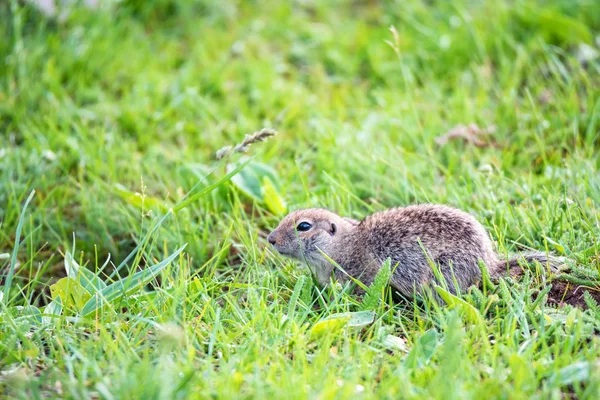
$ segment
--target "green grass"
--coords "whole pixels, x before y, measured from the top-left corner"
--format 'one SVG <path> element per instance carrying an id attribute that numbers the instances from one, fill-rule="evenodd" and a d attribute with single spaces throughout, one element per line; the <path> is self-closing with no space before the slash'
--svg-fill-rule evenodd
<path id="1" fill-rule="evenodd" d="M 561 290 L 583 282 L 598 299 L 600 262 L 600 63 L 577 59 L 582 44 L 599 51 L 600 9 L 594 0 L 513 1 L 289 2 L 239 1 L 122 1 L 96 11 L 77 7 L 63 20 L 48 18 L 16 0 L 0 3 L 0 266 L 4 294 L 0 306 L 0 394 L 20 398 L 541 398 L 597 398 L 600 393 L 600 309 L 590 296 L 576 308 Z M 445 203 L 471 212 L 487 227 L 502 255 L 534 248 L 567 256 L 574 262 L 571 271 L 561 275 L 530 274 L 523 279 L 471 290 L 442 308 L 431 301 L 393 304 L 383 287 L 371 287 L 364 302 L 339 287 L 317 288 L 305 269 L 274 254 L 264 235 L 278 223 L 284 201 L 290 209 L 321 205 L 356 219 L 383 208 L 421 202 Z M 273 127 L 280 135 L 250 148 L 248 165 L 239 154 L 217 162 L 215 152 L 264 127 Z M 481 147 L 455 140 L 440 147 L 435 140 L 458 124 L 497 127 Z M 334 314 L 372 310 L 359 321 Z M 231 180 L 228 174 L 236 165 L 244 167 Z"/>

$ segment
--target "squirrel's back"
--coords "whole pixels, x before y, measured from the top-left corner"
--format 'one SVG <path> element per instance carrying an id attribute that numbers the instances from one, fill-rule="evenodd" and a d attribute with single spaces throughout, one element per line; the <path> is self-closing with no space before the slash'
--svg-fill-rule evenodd
<path id="1" fill-rule="evenodd" d="M 465 288 L 478 282 L 482 276 L 478 264 L 479 258 L 488 265 L 496 265 L 498 261 L 493 249 L 491 241 L 483 226 L 471 215 L 457 209 L 441 205 L 423 204 L 399 208 L 394 208 L 373 214 L 364 219 L 358 226 L 364 236 L 367 249 L 372 252 L 372 257 L 379 262 L 391 259 L 393 267 L 397 264 L 391 283 L 401 292 L 408 294 L 413 291 L 413 283 L 421 284 L 432 280 L 434 276 L 431 264 L 439 265 L 440 271 L 450 285 L 455 279 L 460 288 Z"/>

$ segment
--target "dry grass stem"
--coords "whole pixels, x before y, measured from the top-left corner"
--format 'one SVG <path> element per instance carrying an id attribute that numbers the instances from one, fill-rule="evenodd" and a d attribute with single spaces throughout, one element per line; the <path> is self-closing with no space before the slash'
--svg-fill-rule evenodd
<path id="1" fill-rule="evenodd" d="M 274 129 L 268 128 L 264 128 L 250 135 L 246 135 L 243 141 L 234 147 L 230 146 L 226 146 L 220 149 L 216 153 L 216 158 L 220 160 L 234 153 L 246 153 L 251 145 L 255 143 L 265 141 L 269 138 L 274 136 L 278 133 Z"/>

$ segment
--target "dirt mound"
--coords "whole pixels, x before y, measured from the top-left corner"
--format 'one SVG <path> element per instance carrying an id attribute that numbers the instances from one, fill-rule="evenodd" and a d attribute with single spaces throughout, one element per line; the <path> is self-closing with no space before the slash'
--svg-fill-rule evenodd
<path id="1" fill-rule="evenodd" d="M 584 293 L 587 291 L 600 304 L 600 291 L 587 287 L 567 282 L 559 281 L 554 281 L 552 284 L 552 288 L 548 295 L 548 303 L 560 306 L 566 304 L 578 307 L 586 310 L 588 307 L 584 299 Z"/>

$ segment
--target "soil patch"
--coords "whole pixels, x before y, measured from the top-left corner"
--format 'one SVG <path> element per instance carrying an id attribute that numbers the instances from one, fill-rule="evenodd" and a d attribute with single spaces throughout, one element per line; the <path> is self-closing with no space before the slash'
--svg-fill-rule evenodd
<path id="1" fill-rule="evenodd" d="M 600 292 L 583 286 L 567 282 L 555 281 L 552 284 L 552 288 L 548 295 L 548 303 L 559 306 L 566 304 L 578 307 L 586 310 L 588 307 L 584 299 L 584 293 L 587 291 L 600 304 Z"/>

